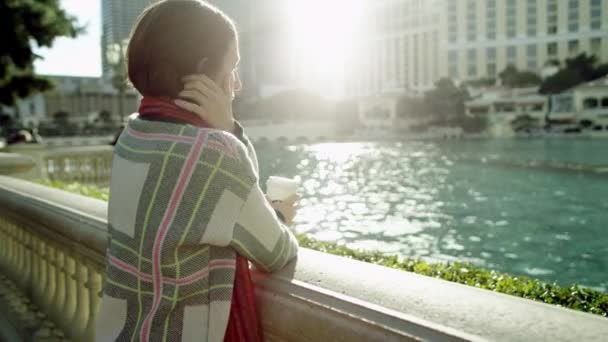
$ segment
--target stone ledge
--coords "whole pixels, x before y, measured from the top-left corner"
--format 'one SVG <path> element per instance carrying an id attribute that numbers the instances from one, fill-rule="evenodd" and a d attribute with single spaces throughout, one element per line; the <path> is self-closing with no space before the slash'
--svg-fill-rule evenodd
<path id="1" fill-rule="evenodd" d="M 419 339 L 430 340 L 564 341 L 578 340 L 601 341 L 608 335 L 608 319 L 602 317 L 406 272 L 308 250 L 302 249 L 297 260 L 275 274 L 254 273 L 257 297 L 260 304 L 261 318 L 270 340 L 292 340 L 296 341 L 345 339 L 354 341 Z M 105 232 L 107 203 L 16 179 L 0 176 L 0 207 L 19 213 L 24 220 L 32 220 L 45 227 L 45 236 L 66 239 L 95 255 L 102 261 L 106 241 Z"/>

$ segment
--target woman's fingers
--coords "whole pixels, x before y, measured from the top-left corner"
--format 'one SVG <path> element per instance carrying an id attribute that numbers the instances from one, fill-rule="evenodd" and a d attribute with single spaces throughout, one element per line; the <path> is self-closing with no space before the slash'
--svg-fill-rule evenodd
<path id="1" fill-rule="evenodd" d="M 177 99 L 173 101 L 177 106 L 181 108 L 196 114 L 200 117 L 205 120 L 207 119 L 208 114 L 204 109 L 203 107 L 197 104 L 185 100 L 179 99 Z"/>
<path id="2" fill-rule="evenodd" d="M 295 210 L 298 206 L 298 201 L 300 200 L 300 196 L 296 194 L 293 195 L 282 201 L 285 205 L 294 209 Z"/>
<path id="3" fill-rule="evenodd" d="M 213 99 L 211 99 L 206 95 L 199 92 L 195 90 L 183 90 L 178 94 L 179 98 L 185 99 L 190 101 L 201 106 L 206 106 Z"/>
<path id="4" fill-rule="evenodd" d="M 203 82 L 197 81 L 192 81 L 184 84 L 184 89 L 197 91 L 198 92 L 207 97 L 211 97 L 216 98 L 220 95 L 216 90 L 209 87 L 205 84 Z"/>
<path id="5" fill-rule="evenodd" d="M 195 86 L 200 90 L 204 92 L 211 92 L 217 95 L 222 94 L 221 88 L 211 79 L 205 75 L 197 74 L 195 75 L 189 75 L 182 78 L 182 81 L 186 84 L 191 84 Z"/>

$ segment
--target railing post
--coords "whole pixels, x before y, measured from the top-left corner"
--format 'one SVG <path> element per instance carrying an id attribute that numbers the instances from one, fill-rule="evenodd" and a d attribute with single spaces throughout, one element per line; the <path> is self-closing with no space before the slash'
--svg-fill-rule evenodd
<path id="1" fill-rule="evenodd" d="M 32 269 L 31 286 L 29 289 L 33 302 L 37 304 L 38 295 L 40 287 L 41 279 L 41 263 L 39 251 L 38 247 L 39 245 L 39 238 L 33 234 L 30 249 L 31 247 Z"/>
<path id="2" fill-rule="evenodd" d="M 9 241 L 8 232 L 8 222 L 4 219 L 0 219 L 0 264 L 4 270 L 8 268 L 6 263 L 8 256 Z"/>
<path id="3" fill-rule="evenodd" d="M 88 279 L 87 286 L 89 290 L 89 294 L 90 298 L 89 303 L 89 313 L 87 325 L 85 332 L 84 339 L 86 341 L 93 341 L 95 334 L 96 317 L 97 317 L 102 288 L 102 276 L 101 272 L 104 272 L 94 263 L 89 261 L 88 266 Z"/>
<path id="4" fill-rule="evenodd" d="M 52 312 L 52 302 L 55 294 L 56 284 L 56 277 L 55 254 L 55 249 L 50 243 L 46 243 L 46 249 L 47 251 L 45 260 L 46 268 L 46 286 L 42 295 L 42 307 L 46 313 Z"/>
<path id="5" fill-rule="evenodd" d="M 65 302 L 63 303 L 62 326 L 65 332 L 69 334 L 74 323 L 72 320 L 78 307 L 78 284 L 76 278 L 76 264 L 74 251 L 70 249 L 66 254 L 65 259 L 65 273 L 64 271 L 66 295 L 65 296 Z"/>
<path id="6" fill-rule="evenodd" d="M 86 285 L 88 277 L 87 271 L 87 266 L 81 258 L 77 258 L 75 261 L 75 283 L 77 290 L 77 305 L 75 309 L 74 314 L 71 320 L 72 323 L 69 335 L 73 341 L 83 341 L 85 330 L 87 326 L 89 315 L 89 294 Z"/>
<path id="7" fill-rule="evenodd" d="M 35 297 L 36 303 L 41 310 L 44 309 L 44 297 L 46 288 L 48 281 L 48 262 L 46 254 L 47 253 L 45 241 L 39 238 L 36 248 L 38 261 L 38 269 L 39 279 Z"/>
<path id="8" fill-rule="evenodd" d="M 63 315 L 63 305 L 65 298 L 65 266 L 64 253 L 59 246 L 56 246 L 55 251 L 55 260 L 54 264 L 55 276 L 55 290 L 53 298 L 51 299 L 50 310 L 49 311 L 51 319 L 62 327 L 64 320 L 62 319 Z"/>

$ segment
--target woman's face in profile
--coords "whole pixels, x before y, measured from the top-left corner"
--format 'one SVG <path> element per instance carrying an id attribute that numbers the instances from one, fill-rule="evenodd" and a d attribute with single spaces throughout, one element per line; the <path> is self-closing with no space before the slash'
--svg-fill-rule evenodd
<path id="1" fill-rule="evenodd" d="M 242 85 L 238 72 L 238 65 L 240 57 L 237 41 L 233 41 L 230 45 L 227 53 L 224 58 L 222 70 L 220 74 L 219 80 L 222 87 L 227 94 L 231 94 L 234 99 L 234 97 L 236 92 L 241 91 Z"/>

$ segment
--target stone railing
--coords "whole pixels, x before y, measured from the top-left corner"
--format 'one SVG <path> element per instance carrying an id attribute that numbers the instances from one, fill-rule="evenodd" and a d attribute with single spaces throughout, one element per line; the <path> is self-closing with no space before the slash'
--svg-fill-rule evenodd
<path id="1" fill-rule="evenodd" d="M 271 275 L 254 271 L 257 300 L 266 341 L 371 341 L 437 340 L 454 341 L 475 340 L 534 341 L 602 341 L 608 334 L 608 319 L 449 282 L 308 250 L 302 249 L 297 260 L 279 272 Z M 104 274 L 107 203 L 12 178 L 0 176 L 0 288 L 0 316 L 5 314 L 19 335 L 44 340 L 92 341 Z"/>
<path id="2" fill-rule="evenodd" d="M 28 172 L 16 175 L 20 178 L 32 180 L 38 179 L 57 180 L 67 182 L 78 182 L 101 185 L 108 184 L 110 175 L 113 148 L 110 146 L 98 146 L 76 147 L 51 148 L 35 145 L 23 145 L 10 148 L 8 151 L 31 157 L 35 160 L 36 166 Z"/>

